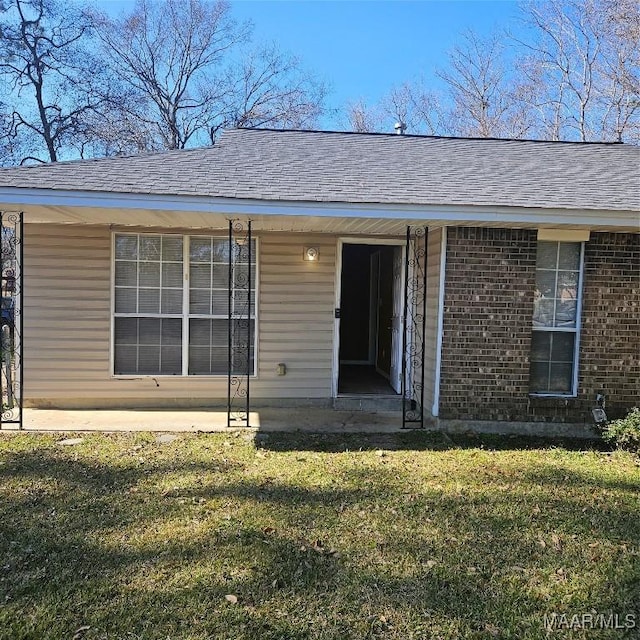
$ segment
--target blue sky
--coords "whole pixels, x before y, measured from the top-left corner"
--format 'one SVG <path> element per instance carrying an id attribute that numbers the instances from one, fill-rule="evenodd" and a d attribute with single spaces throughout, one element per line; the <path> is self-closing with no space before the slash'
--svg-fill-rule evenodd
<path id="1" fill-rule="evenodd" d="M 253 21 L 255 41 L 279 42 L 281 48 L 298 56 L 307 68 L 317 74 L 329 84 L 328 108 L 341 109 L 346 102 L 362 99 L 367 103 L 374 103 L 396 84 L 421 77 L 434 82 L 433 70 L 446 62 L 446 54 L 454 45 L 460 33 L 470 28 L 483 35 L 511 24 L 518 8 L 515 1 L 452 0 L 235 0 L 231 2 L 234 18 Z M 125 0 L 101 0 L 98 5 L 114 13 L 134 3 Z M 321 124 L 335 129 L 336 123 L 329 120 Z"/>
<path id="2" fill-rule="evenodd" d="M 350 99 L 376 100 L 393 85 L 422 75 L 429 77 L 435 67 L 444 64 L 446 53 L 455 43 L 459 33 L 468 28 L 487 34 L 495 27 L 505 26 L 516 9 L 515 3 L 504 1 L 384 1 L 296 1 L 239 0 L 233 3 L 234 14 L 239 18 L 252 19 L 257 38 L 278 41 L 285 48 L 300 56 L 308 66 L 326 79 L 333 87 L 332 102 L 340 103 Z"/>

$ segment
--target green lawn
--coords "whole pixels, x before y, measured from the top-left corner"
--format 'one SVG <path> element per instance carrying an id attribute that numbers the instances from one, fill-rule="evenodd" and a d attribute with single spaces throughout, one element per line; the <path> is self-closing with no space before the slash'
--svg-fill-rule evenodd
<path id="1" fill-rule="evenodd" d="M 89 435 L 77 446 L 59 446 L 60 435 L 4 434 L 0 437 L 0 639 L 250 639 L 261 640 L 436 639 L 640 638 L 640 468 L 632 455 L 498 439 L 451 440 L 439 435 L 408 433 L 374 440 L 355 436 L 272 435 L 257 445 L 250 434 L 181 435 L 173 442 L 160 444 L 152 434 Z M 626 629 L 560 629 L 548 634 L 545 625 L 555 613 L 558 627 L 584 614 Z"/>

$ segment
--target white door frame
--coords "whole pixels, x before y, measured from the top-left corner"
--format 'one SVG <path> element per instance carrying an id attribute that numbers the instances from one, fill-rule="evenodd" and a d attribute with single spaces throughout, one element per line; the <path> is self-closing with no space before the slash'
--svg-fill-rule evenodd
<path id="1" fill-rule="evenodd" d="M 404 316 L 405 312 L 405 297 L 406 261 L 406 243 L 398 252 L 394 251 L 392 263 L 393 277 L 393 294 L 392 305 L 393 309 L 392 320 L 392 349 L 389 379 L 391 385 L 397 394 L 401 395 L 403 391 L 403 358 L 407 357 L 404 351 L 404 335 L 406 328 L 407 320 Z M 399 277 L 396 281 L 396 268 L 399 268 Z M 395 261 L 399 258 L 399 266 Z M 395 332 L 393 326 L 395 322 Z"/>
<path id="2" fill-rule="evenodd" d="M 343 244 L 357 244 L 391 246 L 401 246 L 403 264 L 406 260 L 406 238 L 400 238 L 360 237 L 338 237 L 337 244 L 336 267 L 334 289 L 335 293 L 334 308 L 336 309 L 340 308 L 341 294 L 342 260 Z M 333 356 L 332 373 L 332 398 L 338 397 L 338 382 L 340 362 L 339 356 L 340 342 L 340 318 L 334 318 Z M 401 285 L 401 291 L 404 292 L 406 274 L 403 269 Z M 402 350 L 402 342 L 400 339 L 398 348 Z M 402 362 L 402 354 L 398 360 Z"/>

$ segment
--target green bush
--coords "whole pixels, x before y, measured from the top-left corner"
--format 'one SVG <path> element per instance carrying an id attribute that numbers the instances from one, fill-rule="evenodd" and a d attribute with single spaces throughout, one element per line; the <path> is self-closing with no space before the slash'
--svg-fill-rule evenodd
<path id="1" fill-rule="evenodd" d="M 625 417 L 611 422 L 604 427 L 602 434 L 603 439 L 608 442 L 613 443 L 620 448 L 640 453 L 640 407 L 634 407 Z"/>

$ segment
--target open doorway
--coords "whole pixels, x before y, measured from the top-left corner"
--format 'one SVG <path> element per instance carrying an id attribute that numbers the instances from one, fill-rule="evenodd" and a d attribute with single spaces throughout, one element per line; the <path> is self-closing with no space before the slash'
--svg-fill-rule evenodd
<path id="1" fill-rule="evenodd" d="M 337 390 L 339 394 L 354 395 L 398 395 L 401 391 L 402 311 L 402 283 L 403 247 L 398 245 L 344 243 L 342 247 L 340 285 L 339 321 L 338 380 Z"/>

